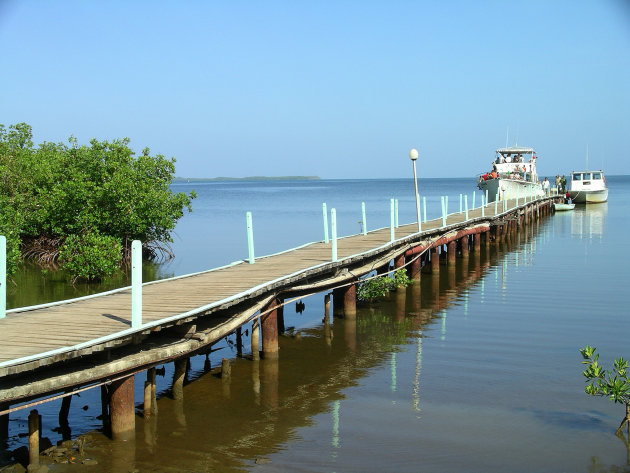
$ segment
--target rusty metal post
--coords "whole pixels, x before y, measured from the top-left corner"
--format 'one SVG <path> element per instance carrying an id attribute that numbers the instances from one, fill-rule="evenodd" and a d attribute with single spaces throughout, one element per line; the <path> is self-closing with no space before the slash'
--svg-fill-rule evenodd
<path id="1" fill-rule="evenodd" d="M 110 408 L 110 421 L 112 438 L 115 440 L 126 440 L 133 437 L 135 432 L 135 417 L 134 394 L 134 374 L 125 378 L 113 381 L 110 386 L 111 391 L 109 404 Z"/>
<path id="2" fill-rule="evenodd" d="M 344 318 L 351 319 L 356 317 L 356 284 L 352 284 L 344 288 Z"/>
<path id="3" fill-rule="evenodd" d="M 464 235 L 460 240 L 461 246 L 461 252 L 462 256 L 468 256 L 469 252 L 469 250 L 468 235 Z"/>
<path id="4" fill-rule="evenodd" d="M 404 268 L 405 260 L 405 258 L 404 253 L 399 255 L 394 259 L 394 262 L 395 270 L 399 270 Z M 398 286 L 401 287 L 405 287 L 403 286 Z"/>
<path id="5" fill-rule="evenodd" d="M 479 233 L 475 233 L 473 236 L 474 251 L 479 252 L 481 247 L 481 234 Z"/>
<path id="6" fill-rule="evenodd" d="M 412 255 L 411 258 L 414 258 L 411 263 L 410 268 L 410 277 L 415 280 L 417 279 L 419 281 L 421 277 L 422 262 L 422 258 L 418 255 Z"/>
<path id="7" fill-rule="evenodd" d="M 439 247 L 436 246 L 431 248 L 431 272 L 436 274 L 439 273 L 440 267 L 439 269 L 440 261 Z"/>
<path id="8" fill-rule="evenodd" d="M 236 340 L 237 356 L 241 357 L 242 355 L 242 349 L 243 345 L 242 338 L 242 330 L 239 326 L 236 330 Z"/>
<path id="9" fill-rule="evenodd" d="M 447 263 L 450 265 L 454 264 L 456 260 L 456 240 L 452 240 L 448 242 L 447 247 Z"/>
<path id="10" fill-rule="evenodd" d="M 263 357 L 268 359 L 271 358 L 277 358 L 279 349 L 278 336 L 277 305 L 277 300 L 274 298 L 267 306 L 264 310 L 265 314 L 261 316 L 262 336 Z"/>

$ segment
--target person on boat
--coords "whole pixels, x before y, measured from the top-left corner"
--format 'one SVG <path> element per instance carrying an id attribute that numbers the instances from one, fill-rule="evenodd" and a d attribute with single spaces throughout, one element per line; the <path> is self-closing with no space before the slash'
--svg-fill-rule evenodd
<path id="1" fill-rule="evenodd" d="M 543 189 L 544 192 L 546 193 L 549 188 L 550 184 L 547 177 L 545 177 L 545 178 L 542 185 Z"/>
<path id="2" fill-rule="evenodd" d="M 492 179 L 496 179 L 498 176 L 497 171 L 496 173 L 496 169 L 493 169 L 493 170 L 490 175 Z"/>
<path id="3" fill-rule="evenodd" d="M 565 195 L 565 203 L 570 204 L 571 202 L 571 200 L 569 192 L 567 191 Z"/>
<path id="4" fill-rule="evenodd" d="M 560 180 L 561 185 L 563 193 L 566 189 L 566 176 L 564 175 L 563 174 Z"/>

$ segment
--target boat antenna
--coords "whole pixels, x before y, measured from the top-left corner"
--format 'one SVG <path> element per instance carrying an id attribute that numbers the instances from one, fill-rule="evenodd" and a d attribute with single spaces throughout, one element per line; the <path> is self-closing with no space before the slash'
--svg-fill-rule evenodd
<path id="1" fill-rule="evenodd" d="M 587 172 L 589 170 L 588 163 L 588 145 L 587 143 L 586 150 L 586 168 Z"/>

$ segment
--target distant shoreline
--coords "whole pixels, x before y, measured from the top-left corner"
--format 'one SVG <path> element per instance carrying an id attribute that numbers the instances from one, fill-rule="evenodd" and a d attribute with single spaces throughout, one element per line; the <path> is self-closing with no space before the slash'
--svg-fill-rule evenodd
<path id="1" fill-rule="evenodd" d="M 249 177 L 225 177 L 203 178 L 195 178 L 175 177 L 172 182 L 184 182 L 217 181 L 275 181 L 298 180 L 320 180 L 320 176 L 275 176 L 277 177 L 269 176 L 251 176 Z"/>

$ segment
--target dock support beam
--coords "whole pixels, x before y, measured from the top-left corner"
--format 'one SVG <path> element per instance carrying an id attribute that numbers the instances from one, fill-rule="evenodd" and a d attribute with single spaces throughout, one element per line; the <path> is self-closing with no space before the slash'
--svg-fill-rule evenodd
<path id="1" fill-rule="evenodd" d="M 278 334 L 277 299 L 274 298 L 267 306 L 264 310 L 265 314 L 261 316 L 262 335 L 263 357 L 269 359 L 277 358 L 279 349 Z"/>
<path id="2" fill-rule="evenodd" d="M 474 249 L 477 253 L 478 252 L 480 251 L 481 245 L 481 235 L 480 233 L 476 233 L 473 235 Z"/>
<path id="3" fill-rule="evenodd" d="M 110 421 L 112 438 L 115 440 L 128 440 L 134 436 L 135 428 L 134 386 L 134 374 L 125 378 L 113 381 L 110 386 L 111 393 L 109 402 L 110 408 Z"/>

